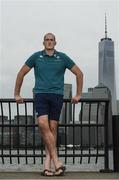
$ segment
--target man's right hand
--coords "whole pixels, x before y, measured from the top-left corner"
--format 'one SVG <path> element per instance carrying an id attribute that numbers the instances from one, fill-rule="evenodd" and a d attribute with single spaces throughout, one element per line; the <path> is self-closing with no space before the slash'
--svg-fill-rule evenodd
<path id="1" fill-rule="evenodd" d="M 17 103 L 23 103 L 24 102 L 23 98 L 19 95 L 15 95 L 14 97 Z"/>

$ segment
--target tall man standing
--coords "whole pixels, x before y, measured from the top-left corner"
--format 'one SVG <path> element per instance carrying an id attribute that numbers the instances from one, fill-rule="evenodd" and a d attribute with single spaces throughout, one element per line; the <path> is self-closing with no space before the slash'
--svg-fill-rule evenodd
<path id="1" fill-rule="evenodd" d="M 20 95 L 20 91 L 24 77 L 31 69 L 32 68 L 34 68 L 35 80 L 35 86 L 33 90 L 33 91 L 35 95 L 35 105 L 38 123 L 41 134 L 45 145 L 46 157 L 44 164 L 44 170 L 43 174 L 47 176 L 51 176 L 54 174 L 51 170 L 51 160 L 53 161 L 55 168 L 55 175 L 63 175 L 64 173 L 64 169 L 65 169 L 61 162 L 59 161 L 57 153 L 56 144 L 57 128 L 60 114 L 63 103 L 64 80 L 64 76 L 66 68 L 68 68 L 72 73 L 76 75 L 76 79 L 77 89 L 76 94 L 71 100 L 72 103 L 77 103 L 80 99 L 82 91 L 83 81 L 83 74 L 78 66 L 65 54 L 61 52 L 56 51 L 54 48 L 56 44 L 56 42 L 55 35 L 51 33 L 47 33 L 44 37 L 43 46 L 44 44 L 44 50 L 35 53 L 31 56 L 30 56 L 21 69 L 18 73 L 16 81 L 14 93 L 14 97 L 17 103 L 23 103 L 23 99 Z"/>

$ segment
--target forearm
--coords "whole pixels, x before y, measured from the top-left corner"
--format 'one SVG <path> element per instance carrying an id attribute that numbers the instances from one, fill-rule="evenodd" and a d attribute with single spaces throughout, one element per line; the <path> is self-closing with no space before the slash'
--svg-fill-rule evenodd
<path id="1" fill-rule="evenodd" d="M 23 74 L 19 73 L 18 73 L 15 85 L 14 96 L 19 95 L 20 95 L 20 90 L 23 82 L 24 76 Z"/>
<path id="2" fill-rule="evenodd" d="M 76 94 L 77 96 L 81 96 L 83 85 L 83 73 L 76 75 L 76 79 L 77 89 Z"/>

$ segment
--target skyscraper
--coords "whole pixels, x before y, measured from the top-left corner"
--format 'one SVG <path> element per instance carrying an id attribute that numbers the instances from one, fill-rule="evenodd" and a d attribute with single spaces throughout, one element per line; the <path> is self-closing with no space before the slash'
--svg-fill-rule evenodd
<path id="1" fill-rule="evenodd" d="M 114 55 L 114 43 L 111 38 L 108 38 L 107 35 L 107 27 L 106 14 L 105 16 L 105 37 L 101 39 L 101 41 L 99 43 L 99 77 L 98 75 L 99 79 L 99 84 L 102 83 L 109 88 L 111 92 L 112 102 L 112 114 L 115 115 L 117 114 L 117 109 L 116 92 L 116 87 L 115 76 L 115 72 Z"/>

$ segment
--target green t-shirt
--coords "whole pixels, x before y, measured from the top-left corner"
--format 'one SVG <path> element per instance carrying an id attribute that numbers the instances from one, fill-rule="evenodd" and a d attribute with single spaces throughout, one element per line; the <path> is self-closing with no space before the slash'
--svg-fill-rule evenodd
<path id="1" fill-rule="evenodd" d="M 44 50 L 35 53 L 31 56 L 28 58 L 28 60 L 24 63 L 31 68 L 34 67 L 35 81 L 35 86 L 33 90 L 34 93 L 47 93 L 64 94 L 64 75 L 66 68 L 71 69 L 75 64 L 67 55 L 61 52 L 55 51 L 53 55 L 51 56 L 47 55 L 45 51 Z"/>

